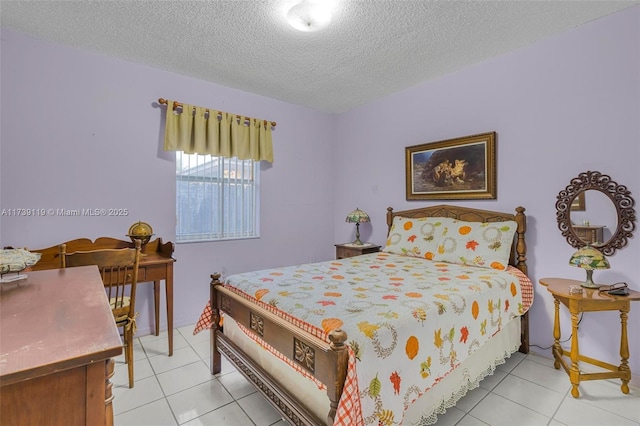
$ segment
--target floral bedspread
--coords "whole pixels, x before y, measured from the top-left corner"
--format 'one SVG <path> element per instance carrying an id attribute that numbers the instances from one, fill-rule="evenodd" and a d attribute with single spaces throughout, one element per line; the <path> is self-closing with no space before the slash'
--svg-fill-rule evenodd
<path id="1" fill-rule="evenodd" d="M 531 281 L 515 267 L 505 271 L 446 263 L 437 263 L 423 259 L 381 252 L 344 259 L 233 275 L 225 281 L 225 285 L 242 296 L 253 300 L 281 316 L 300 325 L 327 341 L 327 333 L 336 328 L 346 331 L 353 356 L 359 394 L 344 403 L 361 405 L 362 419 L 347 420 L 348 414 L 338 409 L 337 424 L 344 418 L 344 424 L 391 425 L 401 423 L 407 407 L 489 339 L 510 319 L 523 314 L 530 306 L 533 296 Z M 208 323 L 201 318 L 200 329 Z"/>

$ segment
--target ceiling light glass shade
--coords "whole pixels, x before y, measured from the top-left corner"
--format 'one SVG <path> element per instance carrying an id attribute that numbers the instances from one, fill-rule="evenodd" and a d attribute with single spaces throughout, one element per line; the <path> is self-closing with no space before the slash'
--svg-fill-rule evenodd
<path id="1" fill-rule="evenodd" d="M 309 0 L 303 0 L 303 1 L 293 6 L 288 12 L 286 16 L 288 21 L 291 26 L 300 31 L 309 32 L 316 31 L 326 27 L 331 21 L 331 14 L 329 10 L 320 3 Z"/>
<path id="2" fill-rule="evenodd" d="M 570 266 L 579 267 L 587 271 L 587 280 L 581 284 L 583 287 L 590 288 L 597 288 L 600 286 L 593 282 L 592 278 L 593 270 L 600 269 L 609 269 L 610 265 L 603 253 L 596 249 L 588 245 L 581 248 L 573 254 L 569 262 Z"/>
<path id="3" fill-rule="evenodd" d="M 345 221 L 351 223 L 356 223 L 356 240 L 351 244 L 358 245 L 362 245 L 365 244 L 361 242 L 360 237 L 359 228 L 359 224 L 365 222 L 370 222 L 370 218 L 368 214 L 357 208 L 348 214 Z"/>

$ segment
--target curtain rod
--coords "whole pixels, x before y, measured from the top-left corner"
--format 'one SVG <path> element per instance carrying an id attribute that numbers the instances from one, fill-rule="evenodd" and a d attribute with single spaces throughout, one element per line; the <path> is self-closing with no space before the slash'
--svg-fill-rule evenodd
<path id="1" fill-rule="evenodd" d="M 183 107 L 183 104 L 179 102 L 175 101 L 174 101 L 172 106 L 173 110 Z M 168 102 L 169 101 L 163 98 L 159 98 L 158 100 L 159 104 L 167 105 Z M 272 121 L 271 123 L 270 121 L 271 127 L 276 127 L 277 123 Z M 250 121 L 251 117 L 244 117 L 244 119 Z M 269 124 L 268 120 L 263 121 L 265 125 Z M 209 109 L 206 109 L 206 112 L 209 113 Z M 220 112 L 218 115 L 220 116 Z"/>

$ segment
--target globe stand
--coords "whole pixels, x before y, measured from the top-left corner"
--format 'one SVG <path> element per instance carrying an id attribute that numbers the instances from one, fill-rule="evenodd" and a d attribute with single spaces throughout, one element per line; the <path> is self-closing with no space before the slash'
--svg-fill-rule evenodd
<path id="1" fill-rule="evenodd" d="M 135 246 L 136 239 L 140 241 L 140 256 L 144 256 L 148 255 L 144 252 L 146 245 L 150 240 L 153 235 L 153 234 L 149 235 L 140 236 L 130 235 L 126 235 L 129 236 L 132 242 Z"/>

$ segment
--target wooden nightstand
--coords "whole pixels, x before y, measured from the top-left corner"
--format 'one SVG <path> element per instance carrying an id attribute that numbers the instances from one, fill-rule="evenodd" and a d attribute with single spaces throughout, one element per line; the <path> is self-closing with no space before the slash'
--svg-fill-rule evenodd
<path id="1" fill-rule="evenodd" d="M 578 388 L 580 381 L 618 378 L 622 380 L 621 391 L 626 394 L 630 393 L 628 385 L 631 378 L 631 373 L 628 363 L 629 353 L 627 333 L 627 321 L 630 308 L 630 302 L 640 300 L 640 292 L 631 290 L 628 296 L 615 296 L 600 292 L 596 289 L 589 289 L 580 287 L 580 281 L 557 278 L 543 278 L 539 280 L 554 297 L 555 310 L 554 323 L 554 338 L 553 353 L 555 361 L 553 366 L 558 369 L 562 366 L 569 376 L 572 384 L 571 394 L 575 398 L 580 396 Z M 621 335 L 620 348 L 621 364 L 617 366 L 579 354 L 578 335 L 578 328 L 579 314 L 583 312 L 611 311 L 620 310 L 621 328 Z M 559 303 L 566 306 L 571 314 L 572 327 L 571 350 L 563 349 L 560 344 Z M 594 373 L 584 373 L 580 371 L 579 360 L 597 366 L 610 371 Z M 582 291 L 578 293 L 571 293 L 570 286 L 578 286 Z M 567 363 L 563 356 L 570 356 L 571 364 Z"/>
<path id="2" fill-rule="evenodd" d="M 373 244 L 364 243 L 363 245 L 357 245 L 350 243 L 344 243 L 342 244 L 336 244 L 336 259 L 342 259 L 365 254 L 378 252 L 381 247 Z"/>

